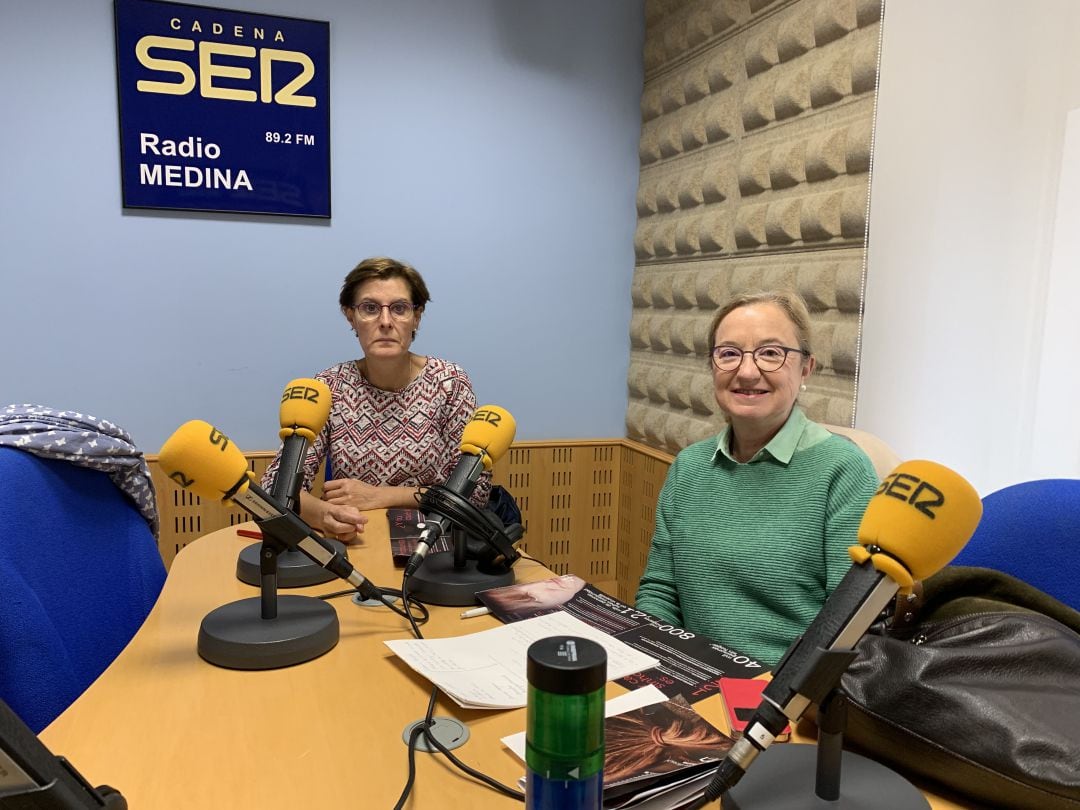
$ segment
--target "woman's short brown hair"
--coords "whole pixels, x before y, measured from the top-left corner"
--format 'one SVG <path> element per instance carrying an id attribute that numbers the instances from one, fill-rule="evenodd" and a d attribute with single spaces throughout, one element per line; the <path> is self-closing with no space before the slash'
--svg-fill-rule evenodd
<path id="1" fill-rule="evenodd" d="M 339 297 L 339 304 L 344 311 L 354 305 L 353 297 L 357 288 L 368 281 L 398 278 L 404 280 L 410 290 L 411 303 L 420 311 L 431 299 L 423 278 L 412 266 L 388 257 L 371 257 L 360 262 L 346 277 L 343 283 Z"/>
<path id="2" fill-rule="evenodd" d="M 735 310 L 745 306 L 768 303 L 778 306 L 788 317 L 794 326 L 799 348 L 808 353 L 812 353 L 809 313 L 804 301 L 797 293 L 787 290 L 778 291 L 757 291 L 742 293 L 729 300 L 716 314 L 711 323 L 707 344 L 712 349 L 717 329 L 726 316 Z"/>

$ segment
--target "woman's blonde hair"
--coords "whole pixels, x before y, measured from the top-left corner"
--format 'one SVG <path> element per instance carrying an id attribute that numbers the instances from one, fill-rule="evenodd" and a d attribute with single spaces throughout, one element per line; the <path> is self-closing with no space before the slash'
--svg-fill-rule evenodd
<path id="1" fill-rule="evenodd" d="M 778 306 L 788 317 L 794 326 L 799 348 L 808 353 L 812 353 L 810 329 L 810 317 L 805 302 L 796 292 L 788 290 L 778 291 L 755 291 L 743 293 L 730 299 L 716 314 L 711 323 L 707 344 L 712 349 L 717 329 L 726 316 L 737 309 L 750 305 L 768 303 Z"/>

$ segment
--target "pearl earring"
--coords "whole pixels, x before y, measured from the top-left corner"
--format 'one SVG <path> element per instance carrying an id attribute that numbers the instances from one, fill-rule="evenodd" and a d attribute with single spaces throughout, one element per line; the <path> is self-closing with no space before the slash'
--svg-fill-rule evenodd
<path id="1" fill-rule="evenodd" d="M 806 392 L 805 391 L 807 390 L 807 387 L 805 383 L 800 385 L 800 391 Z"/>

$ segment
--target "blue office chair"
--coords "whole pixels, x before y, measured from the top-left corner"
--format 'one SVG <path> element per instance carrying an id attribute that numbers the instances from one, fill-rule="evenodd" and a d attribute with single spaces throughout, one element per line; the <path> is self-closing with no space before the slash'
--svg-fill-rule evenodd
<path id="1" fill-rule="evenodd" d="M 150 526 L 133 502 L 114 483 L 106 473 L 8 447 L 0 447 L 0 695 L 35 733 L 46 726 L 91 684 L 122 650 L 146 618 L 164 583 L 165 570 Z"/>
<path id="2" fill-rule="evenodd" d="M 1011 485 L 984 497 L 982 519 L 971 539 L 953 562 L 957 565 L 974 566 L 996 569 L 1025 581 L 1073 608 L 1080 610 L 1080 479 L 1042 479 Z"/>

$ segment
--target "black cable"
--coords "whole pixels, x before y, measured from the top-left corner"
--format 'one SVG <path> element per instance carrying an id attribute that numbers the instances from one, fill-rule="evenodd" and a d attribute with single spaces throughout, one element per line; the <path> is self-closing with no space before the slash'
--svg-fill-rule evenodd
<path id="1" fill-rule="evenodd" d="M 416 744 L 419 737 L 426 729 L 424 725 L 418 724 L 411 730 L 408 745 L 408 775 L 406 783 L 401 793 L 397 802 L 394 806 L 394 810 L 401 810 L 406 802 L 414 784 L 416 771 L 415 766 L 415 754 Z"/>
<path id="2" fill-rule="evenodd" d="M 409 620 L 413 633 L 417 639 L 422 640 L 423 638 L 417 622 L 413 619 L 411 609 L 407 617 Z M 407 604 L 412 597 L 408 595 L 408 576 L 403 577 L 401 590 L 399 592 Z M 424 621 L 419 623 L 422 624 L 428 619 L 428 613 L 426 605 L 413 599 L 413 603 L 422 606 L 424 613 Z"/>
<path id="3" fill-rule="evenodd" d="M 534 562 L 549 570 L 555 570 L 548 563 L 536 557 L 532 556 L 525 552 L 520 552 L 521 558 L 530 561 Z"/>
<path id="4" fill-rule="evenodd" d="M 500 546 L 509 547 L 511 553 L 507 562 L 512 563 L 518 555 L 505 533 L 491 523 L 477 507 L 456 493 L 441 486 L 429 487 L 421 493 L 418 488 L 416 496 L 422 511 L 436 511 L 466 533 L 487 541 L 488 545 L 502 554 Z M 443 754 L 453 765 L 466 774 L 511 798 L 524 801 L 524 794 L 467 765 L 459 759 L 431 733 L 438 692 L 437 686 L 432 689 L 424 720 L 411 731 L 408 746 L 409 774 L 395 810 L 399 810 L 407 799 L 415 781 L 415 750 L 421 732 L 430 748 Z M 400 593 L 408 604 L 408 578 L 407 574 L 403 579 Z M 418 626 L 413 620 L 409 610 L 410 625 L 417 639 L 424 639 Z M 497 536 L 502 540 L 502 545 L 494 540 Z"/>
<path id="5" fill-rule="evenodd" d="M 407 781 L 395 810 L 399 810 L 411 791 L 415 778 L 415 748 L 421 731 L 429 747 L 438 750 L 456 767 L 463 772 L 509 797 L 524 801 L 524 794 L 499 782 L 493 778 L 467 765 L 450 752 L 429 730 L 434 722 L 433 715 L 437 701 L 438 687 L 433 687 L 423 722 L 411 730 L 408 748 L 409 774 Z M 418 626 L 409 619 L 416 639 L 424 639 Z M 401 594 L 408 594 L 408 578 L 404 577 L 402 584 Z"/>
<path id="6" fill-rule="evenodd" d="M 428 745 L 443 754 L 456 767 L 463 772 L 503 794 L 511 798 L 524 802 L 525 794 L 503 784 L 493 778 L 471 767 L 460 760 L 431 733 L 430 728 L 434 722 L 433 714 L 439 688 L 433 687 L 423 723 L 412 731 L 421 730 Z M 413 755 L 415 744 L 410 734 L 410 759 Z M 411 790 L 411 784 L 406 786 Z"/>
<path id="7" fill-rule="evenodd" d="M 316 598 L 327 600 L 337 598 L 344 596 L 350 596 L 359 592 L 355 589 L 349 589 L 330 593 L 317 596 Z"/>
<path id="8" fill-rule="evenodd" d="M 430 614 L 426 605 L 411 597 L 404 599 L 401 591 L 394 589 L 378 587 L 383 597 L 383 605 L 402 617 L 408 619 L 411 625 L 424 624 L 429 620 Z M 351 596 L 359 592 L 355 588 L 321 595 L 316 598 L 327 600 L 347 596 Z M 403 604 L 407 606 L 407 611 L 399 608 L 384 597 L 403 598 Z M 419 617 L 415 616 L 412 610 L 413 606 L 419 610 Z"/>
<path id="9" fill-rule="evenodd" d="M 502 784 L 493 778 L 465 764 L 431 734 L 427 724 L 423 728 L 425 738 L 429 744 L 442 753 L 455 767 L 506 796 L 524 802 L 525 794 L 515 789 Z M 432 701 L 426 720 L 430 718 L 434 703 Z M 437 691 L 436 687 L 433 691 L 433 698 Z"/>
<path id="10" fill-rule="evenodd" d="M 431 737 L 428 728 L 433 722 L 433 713 L 438 691 L 436 686 L 432 691 L 424 720 L 411 730 L 408 745 L 408 760 L 409 768 L 407 780 L 394 810 L 401 810 L 411 791 L 415 781 L 415 758 L 416 746 L 421 733 L 427 738 Z"/>

